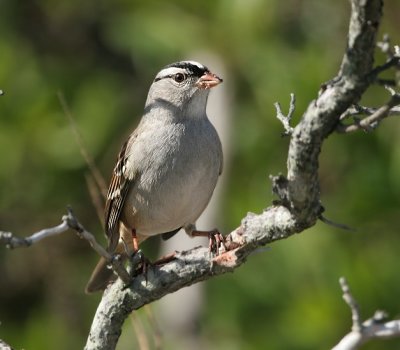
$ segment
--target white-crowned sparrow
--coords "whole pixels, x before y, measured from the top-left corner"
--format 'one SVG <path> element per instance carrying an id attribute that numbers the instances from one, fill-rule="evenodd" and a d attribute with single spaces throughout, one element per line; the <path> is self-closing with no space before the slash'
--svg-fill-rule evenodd
<path id="1" fill-rule="evenodd" d="M 166 239 L 182 228 L 190 235 L 197 233 L 195 223 L 208 204 L 222 170 L 223 159 L 221 144 L 217 133 L 206 114 L 207 99 L 211 88 L 222 82 L 221 78 L 210 72 L 208 68 L 197 62 L 191 61 L 182 61 L 168 65 L 157 74 L 149 90 L 143 116 L 139 124 L 122 147 L 112 177 L 108 192 L 105 213 L 105 229 L 109 242 L 108 249 L 109 253 L 120 253 L 127 256 L 136 250 L 134 237 L 138 243 L 153 235 L 162 234 Z M 104 258 L 97 265 L 86 287 L 86 292 L 93 292 L 105 288 L 112 275 L 112 271 L 108 268 Z"/>

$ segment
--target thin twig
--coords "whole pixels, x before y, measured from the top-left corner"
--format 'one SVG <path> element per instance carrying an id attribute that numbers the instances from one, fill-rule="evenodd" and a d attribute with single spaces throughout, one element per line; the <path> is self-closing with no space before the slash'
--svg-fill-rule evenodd
<path id="1" fill-rule="evenodd" d="M 78 221 L 73 213 L 71 208 L 68 208 L 68 214 L 62 218 L 67 221 L 68 225 L 71 229 L 75 230 L 80 237 L 88 241 L 92 248 L 101 256 L 105 258 L 112 268 L 121 279 L 126 286 L 130 283 L 132 279 L 127 271 L 124 266 L 120 254 L 113 255 L 106 251 L 96 240 L 93 234 L 92 234 L 85 229 L 82 224 Z"/>
<path id="2" fill-rule="evenodd" d="M 369 75 L 372 81 L 376 79 L 379 74 L 393 67 L 394 67 L 398 68 L 400 64 L 400 56 L 396 55 L 394 55 L 394 56 L 387 60 L 384 64 L 377 66 L 373 69 Z"/>
<path id="3" fill-rule="evenodd" d="M 394 87 L 397 86 L 397 81 L 394 79 L 388 79 L 378 78 L 373 82 L 377 85 L 384 86 L 390 86 Z"/>
<path id="4" fill-rule="evenodd" d="M 382 41 L 378 41 L 376 45 L 381 51 L 383 53 L 390 59 L 391 58 L 394 56 L 394 53 L 392 49 L 391 48 L 391 42 L 390 37 L 386 32 L 383 36 Z"/>
<path id="5" fill-rule="evenodd" d="M 65 115 L 69 122 L 71 128 L 74 134 L 75 138 L 80 150 L 81 154 L 94 178 L 99 190 L 105 199 L 106 198 L 107 188 L 106 182 L 103 177 L 96 165 L 92 157 L 87 150 L 84 143 L 83 138 L 77 126 L 74 118 L 70 110 L 65 98 L 64 94 L 60 91 L 58 91 L 57 95 Z"/>
<path id="6" fill-rule="evenodd" d="M 379 108 L 362 106 L 360 105 L 353 105 L 342 114 L 340 118 L 340 122 L 351 117 L 360 116 L 369 116 L 377 112 Z M 400 106 L 394 106 L 396 107 L 392 107 L 388 113 L 387 117 L 394 116 L 400 116 Z"/>
<path id="7" fill-rule="evenodd" d="M 390 115 L 399 115 L 399 110 L 400 98 L 400 94 L 394 93 L 388 102 L 379 108 L 375 110 L 372 114 L 365 118 L 361 120 L 356 119 L 354 124 L 346 125 L 339 123 L 336 129 L 337 132 L 342 133 L 348 133 L 353 132 L 358 130 L 371 131 L 379 125 L 380 121 Z M 359 114 L 360 110 L 353 106 L 354 110 L 347 111 L 343 114 L 342 114 L 341 118 L 347 118 L 353 111 Z"/>
<path id="8" fill-rule="evenodd" d="M 39 242 L 43 239 L 60 234 L 68 230 L 69 228 L 68 224 L 64 220 L 62 223 L 54 227 L 43 229 L 35 233 L 28 237 L 22 238 L 16 236 L 9 232 L 0 231 L 0 243 L 5 245 L 7 248 L 12 249 L 22 247 L 28 247 L 35 243 Z"/>
<path id="9" fill-rule="evenodd" d="M 359 307 L 357 302 L 350 292 L 350 289 L 345 277 L 341 277 L 339 280 L 340 285 L 343 293 L 343 298 L 350 308 L 352 315 L 352 331 L 355 332 L 361 332 L 362 330 L 362 324 L 361 320 Z"/>
<path id="10" fill-rule="evenodd" d="M 340 341 L 332 350 L 355 350 L 360 348 L 363 344 L 372 339 L 376 338 L 385 339 L 400 336 L 400 320 L 387 321 L 387 316 L 386 312 L 380 310 L 376 311 L 373 317 L 363 322 L 361 321 L 359 309 L 357 302 L 351 293 L 347 282 L 345 278 L 341 277 L 339 281 L 343 292 L 343 298 L 349 306 L 351 310 L 353 323 L 351 332 L 345 335 Z"/>
<path id="11" fill-rule="evenodd" d="M 394 69 L 400 70 L 400 51 L 399 46 L 395 45 L 392 49 L 391 45 L 390 38 L 388 34 L 384 34 L 382 41 L 377 42 L 376 45 L 387 57 L 387 59 L 385 63 L 381 65 L 377 66 L 371 71 L 369 75 L 369 79 L 373 82 L 380 85 L 391 86 L 396 86 L 398 83 L 397 79 L 382 79 L 378 77 L 379 74 L 391 68 L 396 68 Z"/>
<path id="12" fill-rule="evenodd" d="M 276 116 L 282 123 L 284 127 L 285 131 L 282 136 L 287 136 L 292 134 L 294 128 L 290 126 L 290 124 L 291 120 L 295 111 L 295 106 L 296 100 L 295 96 L 292 92 L 290 95 L 290 101 L 289 110 L 287 115 L 283 114 L 280 103 L 275 101 L 274 105 L 276 109 L 277 114 Z"/>
<path id="13" fill-rule="evenodd" d="M 111 260 L 112 258 L 111 254 L 109 253 L 98 243 L 93 235 L 85 229 L 83 225 L 78 221 L 73 212 L 71 208 L 67 208 L 68 210 L 68 214 L 63 216 L 62 220 L 66 222 L 69 228 L 75 230 L 79 237 L 84 239 L 88 241 L 94 250 L 101 256 L 107 259 L 107 260 Z"/>
<path id="14" fill-rule="evenodd" d="M 9 232 L 0 231 L 0 243 L 10 249 L 22 247 L 28 247 L 43 240 L 43 239 L 57 235 L 67 231 L 70 229 L 75 230 L 79 237 L 88 241 L 92 248 L 110 264 L 112 268 L 123 281 L 126 285 L 131 282 L 131 278 L 124 266 L 120 256 L 118 255 L 113 255 L 106 251 L 96 240 L 93 234 L 86 230 L 80 222 L 76 218 L 71 208 L 68 208 L 68 213 L 62 217 L 62 223 L 56 226 L 44 229 L 24 238 L 18 237 Z"/>

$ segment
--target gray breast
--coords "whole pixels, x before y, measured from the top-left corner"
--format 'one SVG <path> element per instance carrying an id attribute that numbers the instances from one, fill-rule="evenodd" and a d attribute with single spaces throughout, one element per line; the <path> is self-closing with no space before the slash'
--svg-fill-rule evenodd
<path id="1" fill-rule="evenodd" d="M 222 159 L 221 145 L 216 131 L 207 118 L 200 120 L 192 120 L 185 123 L 172 123 L 160 126 L 154 125 L 147 133 L 142 135 L 132 147 L 137 163 L 130 164 L 130 168 L 137 169 L 137 179 L 128 196 L 127 204 L 124 209 L 123 221 L 131 228 L 135 228 L 141 235 L 154 235 L 170 231 L 190 223 L 194 223 L 206 207 L 216 185 L 220 170 Z"/>

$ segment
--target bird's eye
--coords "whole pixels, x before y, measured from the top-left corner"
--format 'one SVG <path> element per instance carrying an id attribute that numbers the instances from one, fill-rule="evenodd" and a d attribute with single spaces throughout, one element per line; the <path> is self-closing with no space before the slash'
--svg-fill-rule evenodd
<path id="1" fill-rule="evenodd" d="M 185 74 L 181 73 L 178 73 L 174 75 L 174 78 L 175 82 L 180 83 L 182 83 L 186 78 Z"/>

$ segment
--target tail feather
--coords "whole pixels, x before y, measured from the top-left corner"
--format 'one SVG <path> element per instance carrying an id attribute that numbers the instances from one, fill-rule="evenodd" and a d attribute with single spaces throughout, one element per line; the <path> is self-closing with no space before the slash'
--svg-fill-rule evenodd
<path id="1" fill-rule="evenodd" d="M 116 277 L 113 272 L 112 269 L 108 268 L 106 259 L 102 257 L 97 264 L 86 286 L 85 291 L 88 294 L 103 290 L 105 289 L 110 282 L 116 279 Z"/>

